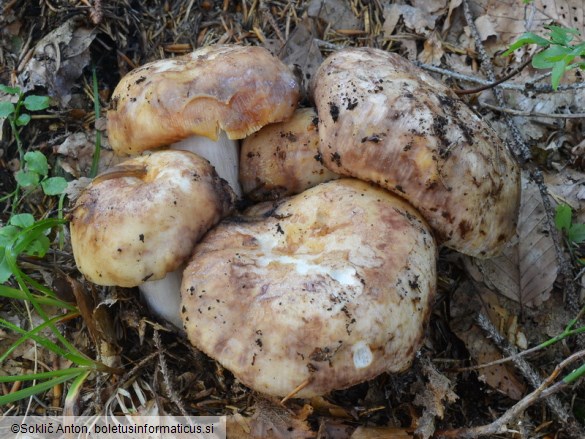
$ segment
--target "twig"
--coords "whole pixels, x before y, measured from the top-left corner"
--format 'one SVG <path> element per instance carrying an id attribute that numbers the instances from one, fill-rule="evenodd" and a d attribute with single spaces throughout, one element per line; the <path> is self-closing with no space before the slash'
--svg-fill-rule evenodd
<path id="1" fill-rule="evenodd" d="M 567 388 L 569 385 L 562 381 L 552 384 L 562 370 L 575 361 L 585 356 L 585 349 L 572 355 L 559 364 L 551 374 L 538 388 L 518 402 L 492 423 L 483 426 L 441 431 L 437 433 L 437 437 L 448 438 L 476 438 L 482 436 L 491 436 L 504 433 L 509 431 L 507 425 L 519 418 L 526 409 L 537 402 L 543 399 L 549 398 L 554 394 Z"/>
<path id="2" fill-rule="evenodd" d="M 159 354 L 159 363 L 164 382 L 168 393 L 171 400 L 178 408 L 182 416 L 187 417 L 189 416 L 180 398 L 176 392 L 173 385 L 171 381 L 170 374 L 168 369 L 166 360 L 164 357 L 164 350 L 162 346 L 159 332 L 155 327 L 153 337 L 157 350 Z"/>
<path id="3" fill-rule="evenodd" d="M 477 87 L 473 89 L 459 89 L 453 91 L 458 95 L 465 95 L 478 93 L 485 90 L 492 88 L 507 81 L 518 74 L 532 61 L 532 57 L 531 57 L 523 63 L 523 64 L 507 75 L 500 79 L 494 82 Z"/>
<path id="4" fill-rule="evenodd" d="M 576 119 L 585 118 L 585 113 L 572 113 L 568 114 L 550 113 L 530 112 L 496 106 L 489 104 L 485 103 L 481 103 L 480 105 L 491 110 L 504 113 L 510 114 L 514 116 L 530 117 L 537 118 L 565 119 Z"/>
<path id="5" fill-rule="evenodd" d="M 498 85 L 498 88 L 511 90 L 515 90 L 523 92 L 548 93 L 553 93 L 563 91 L 571 91 L 585 88 L 585 82 L 581 82 L 570 84 L 559 85 L 558 90 L 554 90 L 551 85 L 537 84 L 535 83 L 551 75 L 547 73 L 536 77 L 525 83 L 506 82 Z M 447 76 L 456 79 L 467 82 L 485 85 L 490 85 L 494 83 L 492 81 L 481 78 L 472 76 L 431 65 L 422 63 L 415 63 L 421 68 L 425 70 Z"/>
<path id="6" fill-rule="evenodd" d="M 542 378 L 526 360 L 518 355 L 517 350 L 508 343 L 485 315 L 482 312 L 478 317 L 477 322 L 480 327 L 486 332 L 497 346 L 501 350 L 507 355 L 513 357 L 512 360 L 524 376 L 534 388 L 539 388 L 542 384 Z M 570 416 L 559 399 L 555 397 L 551 397 L 545 401 L 556 417 L 565 423 Z"/>
<path id="7" fill-rule="evenodd" d="M 532 167 L 529 171 L 532 179 L 538 186 L 546 216 L 548 229 L 552 238 L 557 258 L 560 268 L 559 270 L 564 279 L 566 293 L 565 302 L 568 309 L 576 315 L 580 310 L 578 293 L 572 280 L 573 276 L 571 262 L 565 253 L 557 230 L 554 225 L 554 215 L 548 191 L 544 183 L 544 178 L 541 171 L 536 167 Z M 464 15 L 475 41 L 477 51 L 480 57 L 482 67 L 489 80 L 493 82 L 496 80 L 493 65 L 484 47 L 470 11 L 468 0 L 462 1 Z M 531 153 L 519 130 L 510 115 L 503 113 L 504 119 L 510 131 L 514 146 L 513 151 L 521 164 L 526 165 L 531 158 Z M 498 87 L 491 88 L 499 107 L 505 107 L 505 101 L 502 90 Z M 578 337 L 577 344 L 582 347 L 583 343 L 583 337 Z"/>

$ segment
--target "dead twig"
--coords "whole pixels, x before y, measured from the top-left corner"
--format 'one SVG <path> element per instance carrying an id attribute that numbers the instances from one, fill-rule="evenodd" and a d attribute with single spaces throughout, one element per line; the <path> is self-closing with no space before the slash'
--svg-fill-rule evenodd
<path id="1" fill-rule="evenodd" d="M 189 416 L 180 398 L 175 390 L 174 386 L 171 379 L 166 360 L 164 356 L 164 350 L 161 343 L 160 335 L 159 331 L 155 327 L 153 336 L 154 342 L 158 352 L 159 364 L 162 376 L 168 393 L 171 400 L 177 407 L 181 413 L 182 416 L 187 417 Z"/>
<path id="2" fill-rule="evenodd" d="M 562 370 L 572 363 L 585 356 L 585 349 L 572 355 L 559 364 L 555 369 L 539 387 L 519 401 L 496 420 L 489 424 L 477 427 L 464 428 L 449 430 L 439 431 L 436 436 L 440 438 L 475 438 L 483 436 L 491 436 L 504 433 L 511 431 L 508 427 L 508 425 L 519 418 L 525 410 L 539 401 L 544 399 L 545 400 L 555 394 L 569 387 L 569 385 L 563 381 L 552 384 Z M 582 435 L 574 437 L 584 437 Z"/>
<path id="3" fill-rule="evenodd" d="M 507 341 L 499 332 L 488 318 L 483 313 L 478 316 L 477 322 L 480 327 L 488 334 L 490 339 L 495 343 L 498 348 L 511 358 L 517 368 L 531 385 L 535 388 L 539 388 L 543 382 L 542 378 L 524 358 L 518 355 L 516 348 L 510 345 Z M 560 421 L 566 422 L 570 417 L 569 413 L 558 398 L 554 397 L 550 397 L 545 402 Z"/>
<path id="4" fill-rule="evenodd" d="M 496 106 L 489 104 L 485 103 L 481 103 L 480 105 L 493 111 L 510 114 L 514 116 L 519 116 L 533 118 L 539 118 L 562 119 L 578 119 L 585 118 L 585 113 L 572 113 L 564 114 L 554 113 L 550 113 L 530 112 L 507 108 Z"/>
<path id="5" fill-rule="evenodd" d="M 531 57 L 523 63 L 523 64 L 507 75 L 500 79 L 494 82 L 487 84 L 471 89 L 458 89 L 453 91 L 458 95 L 466 95 L 478 93 L 485 90 L 495 87 L 500 84 L 507 81 L 517 75 L 527 66 L 531 63 L 532 57 Z"/>
<path id="6" fill-rule="evenodd" d="M 564 251 L 558 231 L 554 225 L 554 213 L 547 188 L 544 183 L 543 173 L 536 167 L 530 167 L 528 170 L 533 181 L 537 184 L 546 214 L 547 224 L 554 246 L 560 268 L 559 270 L 565 281 L 565 302 L 568 309 L 576 315 L 580 310 L 578 293 L 572 280 L 573 275 L 571 262 Z M 473 36 L 483 69 L 490 82 L 496 81 L 493 65 L 483 45 L 471 13 L 468 0 L 463 0 L 462 4 L 465 18 Z M 532 155 L 518 128 L 510 115 L 504 113 L 504 119 L 510 131 L 514 147 L 512 151 L 520 162 L 526 167 Z M 506 106 L 502 90 L 497 86 L 491 89 L 500 108 Z M 579 337 L 578 342 L 579 346 L 583 345 L 583 337 Z"/>

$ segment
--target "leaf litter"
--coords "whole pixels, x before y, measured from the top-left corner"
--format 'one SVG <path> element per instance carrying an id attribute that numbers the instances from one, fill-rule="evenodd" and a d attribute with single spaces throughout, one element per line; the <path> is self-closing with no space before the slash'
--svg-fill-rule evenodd
<path id="1" fill-rule="evenodd" d="M 91 356 L 99 342 L 108 344 L 114 362 L 121 355 L 132 379 L 121 382 L 109 377 L 90 382 L 79 405 L 86 410 L 171 413 L 176 409 L 161 382 L 170 383 L 195 414 L 225 414 L 229 406 L 233 437 L 324 437 L 341 438 L 412 437 L 430 437 L 436 429 L 488 422 L 526 393 L 526 386 L 510 363 L 458 374 L 456 367 L 443 367 L 442 359 L 447 357 L 452 364 L 483 364 L 503 356 L 473 321 L 479 312 L 485 312 L 509 342 L 524 348 L 557 334 L 572 316 L 564 311 L 554 255 L 537 196 L 527 181 L 516 243 L 498 263 L 466 261 L 473 283 L 462 269 L 463 263 L 448 252 L 441 253 L 438 297 L 424 349 L 409 371 L 395 375 L 384 375 L 366 384 L 309 401 L 294 401 L 284 408 L 250 392 L 219 366 L 188 345 L 178 333 L 153 320 L 131 290 L 101 288 L 85 297 L 90 289 L 77 285 L 78 301 L 84 305 L 83 318 L 69 323 L 68 333 L 79 341 Z M 399 52 L 414 61 L 458 72 L 474 80 L 481 76 L 474 43 L 462 13 L 461 0 L 370 2 L 327 0 L 287 2 L 228 2 L 203 0 L 197 8 L 190 2 L 156 2 L 143 5 L 103 3 L 103 17 L 93 16 L 100 24 L 92 27 L 86 5 L 57 1 L 52 6 L 73 14 L 50 15 L 48 5 L 39 9 L 39 27 L 32 26 L 29 16 L 11 5 L 0 19 L 6 26 L 0 34 L 1 83 L 16 82 L 27 90 L 43 90 L 55 100 L 60 119 L 35 122 L 24 134 L 32 148 L 49 148 L 61 169 L 71 176 L 70 191 L 83 186 L 92 159 L 97 123 L 87 116 L 93 112 L 93 98 L 85 89 L 91 63 L 97 64 L 100 98 L 106 103 L 119 77 L 136 66 L 152 60 L 183 53 L 201 45 L 216 43 L 263 44 L 295 68 L 307 89 L 317 67 L 330 52 L 345 46 L 373 46 Z M 519 50 L 507 60 L 498 56 L 522 31 L 537 30 L 553 20 L 583 29 L 583 6 L 581 2 L 537 0 L 528 6 L 512 0 L 478 0 L 471 3 L 476 25 L 502 76 L 532 53 L 530 48 Z M 584 132 L 580 123 L 517 115 L 516 121 L 535 150 L 539 150 L 538 165 L 546 168 L 547 186 L 556 199 L 569 201 L 575 212 L 574 221 L 583 221 L 583 175 L 579 166 Z M 575 112 L 582 108 L 583 93 L 573 90 L 544 96 L 532 91 L 505 90 L 510 107 L 527 112 Z M 494 103 L 488 90 L 468 102 L 490 120 L 503 138 L 508 135 L 499 112 L 491 112 L 483 105 Z M 163 344 L 170 370 L 165 372 L 154 366 L 151 355 L 158 355 L 151 339 L 154 330 L 162 330 Z M 568 353 L 561 347 L 548 351 L 546 362 L 534 361 L 547 371 Z M 7 164 L 15 157 L 4 131 L 2 139 L 2 172 L 13 175 Z M 465 401 L 463 387 L 481 388 L 483 384 L 509 399 L 499 399 L 487 391 Z M 61 266 L 68 276 L 78 277 L 70 254 L 61 254 Z M 510 82 L 521 85 L 542 73 L 528 68 Z M 473 81 L 459 81 L 446 74 L 441 77 L 455 87 L 473 87 Z M 21 353 L 2 366 L 16 371 L 24 358 Z M 545 420 L 543 430 L 562 435 L 562 426 Z M 102 166 L 107 166 L 111 159 L 105 138 L 102 150 Z M 581 79 L 573 72 L 566 77 L 567 84 Z M 539 424 L 539 415 L 531 412 L 529 421 Z M 584 399 L 582 392 L 575 393 L 577 402 Z"/>

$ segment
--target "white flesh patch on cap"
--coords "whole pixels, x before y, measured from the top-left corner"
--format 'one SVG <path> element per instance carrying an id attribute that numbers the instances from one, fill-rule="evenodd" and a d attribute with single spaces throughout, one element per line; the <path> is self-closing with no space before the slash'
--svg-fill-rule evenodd
<path id="1" fill-rule="evenodd" d="M 368 366 L 372 363 L 373 359 L 373 355 L 368 345 L 363 341 L 359 341 L 354 344 L 352 348 L 354 365 L 357 369 L 364 368 Z"/>

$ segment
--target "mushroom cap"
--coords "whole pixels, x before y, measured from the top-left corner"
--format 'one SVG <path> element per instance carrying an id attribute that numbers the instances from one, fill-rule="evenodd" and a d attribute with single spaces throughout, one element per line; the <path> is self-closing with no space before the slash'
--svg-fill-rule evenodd
<path id="1" fill-rule="evenodd" d="M 193 257 L 185 269 L 181 291 L 184 327 L 191 343 L 232 371 L 240 381 L 259 392 L 277 396 L 286 396 L 304 382 L 309 382 L 296 396 L 308 397 L 347 387 L 372 378 L 386 371 L 401 371 L 409 366 L 420 344 L 435 288 L 436 276 L 435 270 L 436 246 L 428 225 L 410 205 L 387 191 L 358 180 L 342 179 L 321 184 L 296 196 L 282 200 L 279 204 L 265 203 L 252 207 L 242 218 L 227 218 L 207 234 L 196 247 Z"/>
<path id="2" fill-rule="evenodd" d="M 115 285 L 125 287 L 137 286 L 148 280 L 159 280 L 168 272 L 176 270 L 191 254 L 194 246 L 204 233 L 232 210 L 235 196 L 225 181 L 219 178 L 210 163 L 191 152 L 167 150 L 136 157 L 115 166 L 95 179 L 84 191 L 76 202 L 71 219 L 71 239 L 75 260 L 79 270 L 92 282 L 101 285 Z"/>
<path id="3" fill-rule="evenodd" d="M 371 48 L 352 48 L 336 52 L 324 61 L 317 73 L 313 92 L 319 118 L 320 149 L 325 166 L 337 173 L 372 182 L 398 194 L 415 206 L 435 231 L 438 242 L 463 253 L 478 257 L 489 257 L 499 253 L 515 233 L 519 206 L 520 184 L 519 168 L 504 144 L 492 129 L 468 107 L 446 86 L 398 55 Z"/>
<path id="4" fill-rule="evenodd" d="M 263 48 L 242 46 L 216 45 L 201 48 L 187 55 L 153 62 L 133 70 L 120 81 L 112 95 L 112 109 L 107 112 L 108 139 L 116 154 L 134 154 L 144 150 L 171 144 L 192 135 L 200 135 L 216 140 L 220 129 L 225 131 L 230 139 L 243 138 L 267 124 L 284 120 L 292 115 L 299 99 L 299 87 L 293 74 L 287 66 Z"/>
<path id="5" fill-rule="evenodd" d="M 297 110 L 291 118 L 283 122 L 272 124 L 265 127 L 243 140 L 240 156 L 240 181 L 244 194 L 254 200 L 267 200 L 300 193 L 309 188 L 338 177 L 338 176 L 323 166 L 319 151 L 318 120 L 316 111 L 310 107 Z"/>

